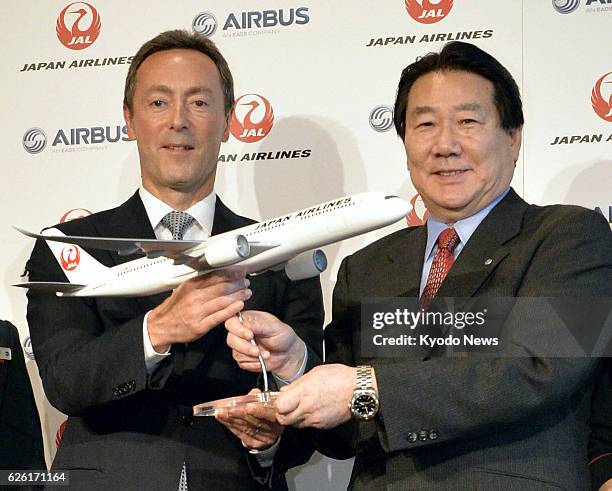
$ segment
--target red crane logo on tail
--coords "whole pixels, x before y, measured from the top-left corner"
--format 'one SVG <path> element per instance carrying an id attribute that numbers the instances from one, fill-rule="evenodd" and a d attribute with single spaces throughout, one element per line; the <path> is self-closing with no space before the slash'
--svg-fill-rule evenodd
<path id="1" fill-rule="evenodd" d="M 246 143 L 251 143 L 259 141 L 268 135 L 274 123 L 274 115 L 272 107 L 269 101 L 262 96 L 255 94 L 245 94 L 237 99 L 232 113 L 230 125 L 230 131 L 235 138 Z"/>
<path id="2" fill-rule="evenodd" d="M 68 5 L 61 11 L 57 19 L 56 28 L 57 37 L 62 44 L 69 49 L 78 50 L 84 49 L 92 45 L 100 35 L 101 23 L 100 17 L 97 11 L 91 4 L 84 2 L 76 2 Z"/>
<path id="3" fill-rule="evenodd" d="M 424 225 L 428 218 L 429 214 L 419 194 L 415 194 L 410 201 L 412 209 L 406 218 L 407 224 L 410 227 L 420 226 Z"/>
<path id="4" fill-rule="evenodd" d="M 612 122 L 612 76 L 611 78 L 612 72 L 609 72 L 598 79 L 592 90 L 591 99 L 593 109 L 597 115 L 606 121 Z"/>
<path id="5" fill-rule="evenodd" d="M 80 262 L 80 253 L 79 248 L 73 245 L 68 245 L 62 249 L 60 257 L 62 268 L 66 271 L 71 271 L 77 268 Z"/>
<path id="6" fill-rule="evenodd" d="M 405 0 L 406 10 L 411 17 L 418 22 L 425 24 L 430 24 L 438 22 L 446 17 L 449 13 L 453 6 L 453 0 Z"/>

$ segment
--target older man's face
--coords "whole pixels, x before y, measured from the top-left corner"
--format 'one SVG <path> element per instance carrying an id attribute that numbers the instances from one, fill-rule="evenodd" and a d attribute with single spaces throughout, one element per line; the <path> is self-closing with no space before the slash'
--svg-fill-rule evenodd
<path id="1" fill-rule="evenodd" d="M 499 115 L 493 101 L 493 84 L 481 76 L 465 71 L 443 71 L 430 73 L 418 78 L 409 91 L 406 119 L 405 145 L 409 172 L 413 183 L 433 217 L 447 223 L 452 223 L 475 213 L 484 207 L 509 186 L 520 151 L 521 139 L 521 129 L 509 132 L 501 128 Z"/>

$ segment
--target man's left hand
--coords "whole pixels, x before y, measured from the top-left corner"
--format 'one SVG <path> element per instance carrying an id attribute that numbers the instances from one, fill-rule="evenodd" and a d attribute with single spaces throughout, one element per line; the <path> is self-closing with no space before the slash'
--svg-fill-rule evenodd
<path id="1" fill-rule="evenodd" d="M 299 428 L 310 427 L 321 429 L 328 429 L 333 428 L 351 419 L 351 413 L 348 406 L 356 386 L 356 368 L 338 364 L 331 364 L 316 367 L 291 384 L 281 388 L 281 393 L 275 404 L 278 413 L 277 418 L 278 422 L 286 426 L 291 425 Z"/>
<path id="2" fill-rule="evenodd" d="M 232 433 L 240 439 L 245 448 L 257 450 L 264 450 L 270 448 L 280 437 L 284 430 L 283 426 L 277 423 L 276 418 L 276 411 L 274 406 L 255 403 L 237 407 L 226 409 L 219 412 L 215 417 L 218 421 L 228 428 Z M 259 389 L 253 389 L 248 394 L 255 394 L 260 392 Z"/>
<path id="3" fill-rule="evenodd" d="M 266 368 L 282 379 L 288 380 L 293 378 L 300 368 L 305 357 L 305 345 L 289 325 L 285 324 L 273 315 L 266 312 L 256 311 L 246 311 L 242 313 L 243 323 L 235 316 L 226 321 L 225 326 L 228 332 L 227 343 L 232 350 L 232 355 L 242 370 L 254 372 L 260 372 L 261 368 L 258 358 L 259 351 L 266 362 Z M 257 346 L 251 343 L 252 338 L 256 340 Z"/>

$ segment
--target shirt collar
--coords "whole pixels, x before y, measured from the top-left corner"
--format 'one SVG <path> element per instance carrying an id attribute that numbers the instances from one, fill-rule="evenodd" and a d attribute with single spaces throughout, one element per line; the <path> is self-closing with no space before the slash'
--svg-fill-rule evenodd
<path id="1" fill-rule="evenodd" d="M 459 237 L 461 250 L 463 248 L 477 228 L 484 219 L 497 204 L 506 196 L 510 189 L 509 187 L 483 208 L 474 214 L 470 216 L 460 220 L 453 225 Z M 446 229 L 450 225 L 436 220 L 430 216 L 427 221 L 427 242 L 425 252 L 425 258 L 427 259 L 432 255 L 439 236 L 442 231 Z"/>
<path id="2" fill-rule="evenodd" d="M 216 194 L 213 190 L 209 195 L 189 208 L 185 212 L 191 215 L 206 232 L 211 236 L 214 217 L 214 213 L 216 200 Z M 147 191 L 144 187 L 139 187 L 139 194 L 145 208 L 148 217 L 154 230 L 166 214 L 174 210 L 170 206 Z"/>

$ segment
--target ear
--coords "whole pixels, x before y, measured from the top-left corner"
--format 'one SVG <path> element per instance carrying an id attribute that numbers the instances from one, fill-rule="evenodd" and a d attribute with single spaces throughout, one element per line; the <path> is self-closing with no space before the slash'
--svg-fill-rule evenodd
<path id="1" fill-rule="evenodd" d="M 225 121 L 226 125 L 223 135 L 222 140 L 222 142 L 226 142 L 229 140 L 231 120 L 233 116 L 233 113 L 234 109 L 232 108 L 228 114 Z"/>
<path id="2" fill-rule="evenodd" d="M 128 107 L 124 103 L 123 108 L 123 113 L 124 119 L 126 123 L 128 136 L 131 141 L 132 141 L 136 140 L 136 136 L 134 130 L 133 123 L 133 119 L 130 111 Z"/>
<path id="3" fill-rule="evenodd" d="M 510 140 L 511 150 L 513 158 L 515 165 L 518 160 L 520 153 L 522 142 L 522 134 L 523 126 L 510 131 Z"/>

